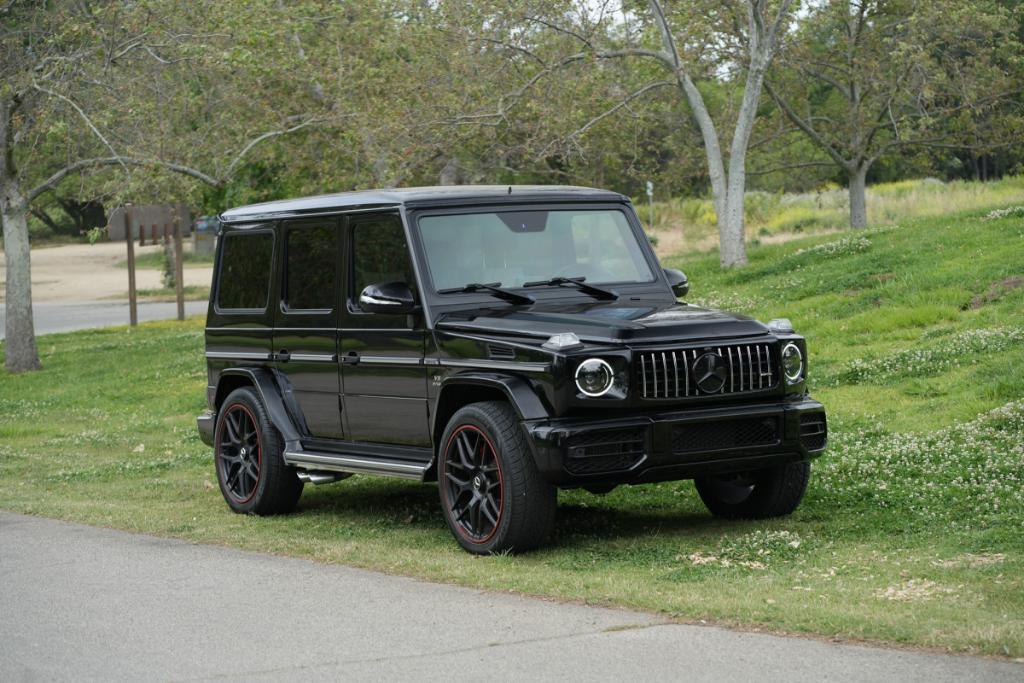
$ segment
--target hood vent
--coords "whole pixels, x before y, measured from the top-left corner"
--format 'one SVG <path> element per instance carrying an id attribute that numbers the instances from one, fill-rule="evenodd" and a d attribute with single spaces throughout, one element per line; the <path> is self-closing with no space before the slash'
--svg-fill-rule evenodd
<path id="1" fill-rule="evenodd" d="M 515 360 L 515 349 L 511 347 L 492 344 L 487 344 L 488 358 L 495 360 Z"/>

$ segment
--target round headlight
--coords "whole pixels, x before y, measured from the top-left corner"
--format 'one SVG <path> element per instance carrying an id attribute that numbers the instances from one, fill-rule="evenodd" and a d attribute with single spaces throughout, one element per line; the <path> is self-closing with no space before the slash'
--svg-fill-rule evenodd
<path id="1" fill-rule="evenodd" d="M 606 361 L 596 358 L 589 358 L 578 365 L 575 375 L 575 381 L 578 388 L 585 395 L 591 397 L 600 397 L 610 390 L 614 382 L 614 374 L 611 367 Z"/>
<path id="2" fill-rule="evenodd" d="M 795 384 L 801 380 L 803 373 L 803 360 L 801 351 L 794 343 L 789 343 L 783 348 L 782 355 L 782 365 L 786 380 L 788 384 Z"/>

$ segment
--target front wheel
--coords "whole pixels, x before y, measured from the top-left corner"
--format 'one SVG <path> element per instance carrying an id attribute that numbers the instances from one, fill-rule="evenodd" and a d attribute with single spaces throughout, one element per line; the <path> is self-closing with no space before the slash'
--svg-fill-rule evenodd
<path id="1" fill-rule="evenodd" d="M 697 491 L 710 512 L 716 516 L 731 519 L 762 519 L 789 515 L 798 507 L 805 493 L 810 474 L 810 462 L 797 462 L 756 471 L 699 478 L 695 480 Z"/>
<path id="2" fill-rule="evenodd" d="M 450 530 L 463 548 L 475 555 L 532 549 L 544 543 L 553 526 L 557 496 L 556 489 L 540 477 L 513 410 L 504 402 L 480 402 L 461 408 L 451 419 L 444 433 L 438 458 L 438 477 L 441 505 Z"/>

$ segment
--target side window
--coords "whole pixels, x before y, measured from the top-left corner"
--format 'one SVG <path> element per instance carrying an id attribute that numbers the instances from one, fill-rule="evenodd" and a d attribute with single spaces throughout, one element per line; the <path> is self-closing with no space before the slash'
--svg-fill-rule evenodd
<path id="1" fill-rule="evenodd" d="M 270 232 L 234 232 L 224 234 L 218 283 L 217 306 L 222 309 L 250 309 L 266 310 L 272 266 L 274 235 Z"/>
<path id="2" fill-rule="evenodd" d="M 354 288 L 351 295 L 352 299 L 356 299 L 365 287 L 370 284 L 386 282 L 405 282 L 415 294 L 416 285 L 405 237 L 400 217 L 396 215 L 385 215 L 369 219 L 361 218 L 353 223 L 352 238 Z"/>
<path id="3" fill-rule="evenodd" d="M 313 227 L 288 229 L 286 240 L 286 256 L 284 302 L 287 310 L 333 310 L 335 298 L 335 281 L 337 250 L 336 231 L 330 225 Z"/>

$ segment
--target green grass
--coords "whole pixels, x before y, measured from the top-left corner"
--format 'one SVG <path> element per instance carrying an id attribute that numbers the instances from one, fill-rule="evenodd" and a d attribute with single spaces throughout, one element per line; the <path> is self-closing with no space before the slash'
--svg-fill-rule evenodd
<path id="1" fill-rule="evenodd" d="M 156 289 L 141 289 L 137 291 L 137 295 L 140 301 L 155 302 L 171 302 L 176 301 L 176 290 L 173 288 L 160 288 Z M 189 301 L 196 300 L 209 300 L 210 286 L 185 285 L 184 290 L 184 298 Z M 123 296 L 118 295 L 117 300 L 123 300 Z"/>
<path id="2" fill-rule="evenodd" d="M 806 501 L 791 518 L 760 522 L 722 522 L 709 517 L 688 481 L 620 488 L 603 498 L 578 491 L 561 493 L 557 534 L 548 548 L 522 556 L 475 558 L 460 551 L 443 523 L 434 486 L 358 476 L 331 486 L 307 488 L 296 514 L 278 518 L 249 518 L 229 513 L 215 485 L 210 451 L 197 438 L 193 418 L 203 407 L 202 323 L 196 320 L 41 337 L 42 373 L 0 377 L 0 506 L 10 510 L 364 567 L 476 587 L 657 611 L 681 619 L 1024 658 L 1024 288 L 1013 284 L 1024 268 L 1024 217 L 984 221 L 980 212 L 908 221 L 903 226 L 751 248 L 751 264 L 740 270 L 720 272 L 715 256 L 668 259 L 690 275 L 693 300 L 720 304 L 765 318 L 787 316 L 809 338 L 812 391 L 830 410 L 833 446 L 815 465 Z"/>

